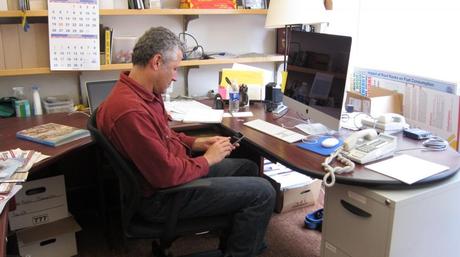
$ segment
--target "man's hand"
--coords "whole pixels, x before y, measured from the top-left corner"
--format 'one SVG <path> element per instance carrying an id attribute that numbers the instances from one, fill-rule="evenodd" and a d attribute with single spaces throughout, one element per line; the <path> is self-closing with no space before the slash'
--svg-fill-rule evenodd
<path id="1" fill-rule="evenodd" d="M 197 151 L 204 151 L 208 150 L 210 146 L 217 142 L 221 140 L 229 140 L 229 138 L 227 137 L 218 136 L 215 136 L 211 137 L 207 137 L 197 138 L 193 144 L 192 146 L 192 150 Z"/>
<path id="2" fill-rule="evenodd" d="M 235 150 L 235 146 L 231 144 L 229 138 L 222 137 L 218 137 L 217 141 L 210 146 L 209 147 L 204 155 L 204 156 L 207 160 L 209 165 L 210 166 L 219 162 L 229 155 L 234 148 Z"/>

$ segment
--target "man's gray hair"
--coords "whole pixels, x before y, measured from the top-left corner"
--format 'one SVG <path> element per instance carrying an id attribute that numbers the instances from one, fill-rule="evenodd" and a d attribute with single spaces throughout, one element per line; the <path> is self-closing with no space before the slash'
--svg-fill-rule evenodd
<path id="1" fill-rule="evenodd" d="M 138 40 L 133 50 L 132 59 L 133 65 L 138 65 L 144 67 L 148 64 L 149 60 L 156 54 L 160 54 L 166 63 L 173 60 L 176 60 L 177 56 L 177 50 L 181 50 L 184 54 L 184 45 L 175 34 L 168 29 L 161 27 L 152 27 L 143 34 Z"/>

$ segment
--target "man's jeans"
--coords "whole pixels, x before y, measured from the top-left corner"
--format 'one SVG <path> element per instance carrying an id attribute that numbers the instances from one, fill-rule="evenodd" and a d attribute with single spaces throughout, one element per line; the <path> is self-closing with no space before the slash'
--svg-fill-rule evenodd
<path id="1" fill-rule="evenodd" d="M 254 162 L 244 159 L 235 159 L 227 158 L 221 162 L 210 167 L 209 175 L 205 178 L 210 181 L 211 185 L 207 188 L 191 191 L 184 195 L 185 201 L 179 212 L 179 219 L 184 218 L 211 216 L 230 213 L 234 213 L 233 224 L 227 243 L 226 256 L 239 257 L 248 257 L 255 256 L 261 247 L 269 220 L 273 211 L 275 202 L 275 191 L 269 182 L 262 178 L 258 177 L 258 167 Z M 141 206 L 140 214 L 147 219 L 156 221 L 161 220 L 168 216 L 168 210 L 167 205 L 168 197 L 160 194 L 156 194 L 151 197 L 144 200 Z"/>

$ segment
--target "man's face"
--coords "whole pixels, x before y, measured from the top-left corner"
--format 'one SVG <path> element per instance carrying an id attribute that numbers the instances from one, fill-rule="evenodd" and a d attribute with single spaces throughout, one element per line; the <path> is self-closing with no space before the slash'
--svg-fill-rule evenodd
<path id="1" fill-rule="evenodd" d="M 170 85 L 172 81 L 176 81 L 177 75 L 177 70 L 182 59 L 182 51 L 178 50 L 177 51 L 175 60 L 169 60 L 168 62 L 164 62 L 164 59 L 163 59 L 158 71 L 159 73 L 158 79 L 156 84 L 154 88 L 154 91 L 159 91 L 155 93 L 161 93 L 159 94 L 165 93 L 167 89 Z"/>

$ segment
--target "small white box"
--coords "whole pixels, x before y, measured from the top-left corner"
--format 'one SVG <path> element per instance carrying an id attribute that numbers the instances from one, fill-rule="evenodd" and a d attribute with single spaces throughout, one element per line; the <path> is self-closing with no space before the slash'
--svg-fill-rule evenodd
<path id="1" fill-rule="evenodd" d="M 314 205 L 319 195 L 321 184 L 321 180 L 315 179 L 309 184 L 299 187 L 280 190 L 280 184 L 271 178 L 267 176 L 265 176 L 270 182 L 274 187 L 277 194 L 276 197 L 275 212 L 280 213 L 286 212 L 294 209 L 311 205 Z"/>
<path id="2" fill-rule="evenodd" d="M 132 61 L 132 55 L 133 49 L 138 38 L 134 37 L 113 37 L 112 61 L 112 63 L 116 64 L 117 63 L 131 63 Z"/>
<path id="3" fill-rule="evenodd" d="M 44 98 L 42 102 L 46 113 L 51 113 L 68 112 L 72 112 L 74 109 L 74 104 L 72 98 L 71 98 L 67 96 L 61 95 L 59 96 L 51 96 Z"/>
<path id="4" fill-rule="evenodd" d="M 9 222 L 11 230 L 15 230 L 23 228 L 35 226 L 51 222 L 68 217 L 68 209 L 65 188 L 64 175 L 52 177 L 23 183 L 23 189 L 15 195 L 16 203 L 16 210 L 8 212 Z"/>
<path id="5" fill-rule="evenodd" d="M 369 88 L 369 96 L 361 96 L 358 92 L 350 91 L 347 92 L 347 97 L 346 104 L 353 105 L 354 111 L 366 113 L 374 117 L 378 116 L 385 113 L 395 113 L 402 114 L 402 110 L 403 96 L 396 92 L 382 88 L 374 87 Z"/>
<path id="6" fill-rule="evenodd" d="M 68 257 L 77 255 L 78 254 L 75 236 L 75 232 L 79 231 L 82 229 L 72 217 L 68 217 L 51 223 L 45 224 L 31 228 L 24 229 L 17 232 L 19 252 L 21 256 L 29 256 L 38 257 L 42 256 L 51 257 Z"/>

